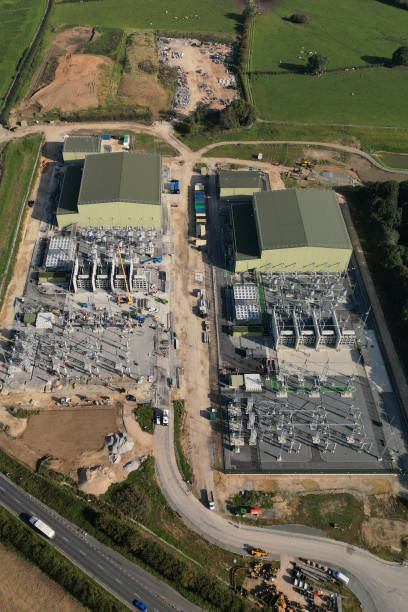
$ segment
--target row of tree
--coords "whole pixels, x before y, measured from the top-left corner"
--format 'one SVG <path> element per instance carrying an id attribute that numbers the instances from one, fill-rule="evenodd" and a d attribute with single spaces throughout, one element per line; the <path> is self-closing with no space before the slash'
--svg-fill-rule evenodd
<path id="1" fill-rule="evenodd" d="M 8 547 L 17 551 L 29 561 L 37 566 L 46 574 L 60 585 L 87 608 L 96 612 L 126 612 L 127 608 L 91 579 L 39 536 L 11 515 L 4 509 L 0 507 L 0 540 Z"/>
<path id="2" fill-rule="evenodd" d="M 135 556 L 168 580 L 177 588 L 190 592 L 193 597 L 197 596 L 208 604 L 210 608 L 228 612 L 245 612 L 250 610 L 252 606 L 237 596 L 225 584 L 215 580 L 210 574 L 199 568 L 180 559 L 161 544 L 152 540 L 148 540 L 137 530 L 111 516 L 96 512 L 94 512 L 94 525 L 120 547 L 124 547 Z"/>
<path id="3" fill-rule="evenodd" d="M 392 312 L 394 324 L 398 329 L 400 346 L 405 347 L 408 359 L 408 180 L 399 184 L 395 181 L 370 183 L 362 189 L 359 214 L 363 229 L 366 234 L 370 252 L 370 258 L 374 265 L 373 274 L 378 277 L 388 296 L 387 305 Z"/>

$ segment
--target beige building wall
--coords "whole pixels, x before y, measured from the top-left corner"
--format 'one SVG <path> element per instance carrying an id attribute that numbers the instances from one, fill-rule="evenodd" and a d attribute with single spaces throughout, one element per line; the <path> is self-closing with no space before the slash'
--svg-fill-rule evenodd
<path id="1" fill-rule="evenodd" d="M 248 197 L 252 196 L 256 192 L 260 192 L 261 190 L 260 188 L 256 188 L 250 187 L 252 188 L 220 188 L 220 198 L 231 198 L 239 196 L 244 196 Z"/>
<path id="2" fill-rule="evenodd" d="M 162 211 L 160 205 L 154 205 L 133 203 L 117 202 L 109 203 L 78 205 L 79 214 L 73 214 L 57 215 L 57 219 L 59 227 L 64 227 L 76 222 L 79 227 L 85 227 L 89 226 L 94 227 L 100 226 L 104 227 L 115 226 L 119 227 L 134 226 L 154 227 L 161 228 L 162 224 Z"/>
<path id="3" fill-rule="evenodd" d="M 352 252 L 352 249 L 342 249 L 318 247 L 300 247 L 296 248 L 276 249 L 263 252 L 261 259 L 255 259 L 236 261 L 235 271 L 240 272 L 253 269 L 261 270 L 267 272 L 277 272 L 286 271 L 290 272 L 296 270 L 300 272 L 325 271 L 343 271 L 347 269 Z"/>

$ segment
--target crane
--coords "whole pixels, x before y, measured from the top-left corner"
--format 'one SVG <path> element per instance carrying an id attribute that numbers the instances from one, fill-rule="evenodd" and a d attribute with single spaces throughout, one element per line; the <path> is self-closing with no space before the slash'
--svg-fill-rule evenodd
<path id="1" fill-rule="evenodd" d="M 127 295 L 127 301 L 128 305 L 133 303 L 133 299 L 131 295 L 130 294 L 128 286 L 126 274 L 123 262 L 119 245 L 117 245 L 118 252 L 119 256 L 125 284 Z M 122 303 L 123 299 L 118 296 L 118 303 Z"/>

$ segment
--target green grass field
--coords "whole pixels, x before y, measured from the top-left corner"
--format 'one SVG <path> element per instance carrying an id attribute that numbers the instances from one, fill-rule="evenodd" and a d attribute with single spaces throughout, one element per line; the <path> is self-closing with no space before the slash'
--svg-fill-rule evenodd
<path id="1" fill-rule="evenodd" d="M 257 160 L 258 153 L 262 152 L 264 162 L 278 162 L 283 165 L 290 166 L 297 162 L 308 158 L 305 154 L 304 147 L 293 145 L 246 145 L 248 144 L 232 145 L 222 145 L 210 150 L 204 157 L 217 157 L 234 158 L 242 160 L 248 160 L 253 161 Z"/>
<path id="2" fill-rule="evenodd" d="M 342 0 L 338 3 L 331 0 L 285 0 L 269 14 L 256 18 L 251 59 L 251 70 L 264 71 L 278 71 L 286 68 L 281 64 L 286 64 L 298 66 L 305 65 L 308 52 L 318 52 L 328 57 L 328 68 L 363 65 L 367 63 L 376 63 L 392 56 L 393 51 L 403 43 L 408 44 L 408 11 L 387 5 L 375 0 Z M 288 17 L 295 12 L 299 12 L 310 15 L 309 21 L 305 26 L 293 24 L 283 18 Z"/>
<path id="3" fill-rule="evenodd" d="M 256 76 L 251 79 L 251 84 L 258 116 L 263 119 L 282 121 L 295 121 L 315 123 L 331 123 L 375 126 L 376 125 L 385 126 L 408 127 L 408 114 L 401 111 L 408 96 L 408 68 L 377 68 L 365 70 L 326 74 L 319 78 L 301 75 Z"/>
<path id="4" fill-rule="evenodd" d="M 294 141 L 328 143 L 335 143 L 354 146 L 368 152 L 383 151 L 390 151 L 400 153 L 408 153 L 408 129 L 353 127 L 338 125 L 327 125 L 283 123 L 276 122 L 266 123 L 257 122 L 251 128 L 228 132 L 214 133 L 209 132 L 183 136 L 182 139 L 192 150 L 196 151 L 212 143 L 238 141 Z"/>
<path id="5" fill-rule="evenodd" d="M 15 0 L 0 0 L 0 106 L 1 106 L 16 71 L 19 62 L 24 52 L 29 45 L 39 24 L 44 13 L 47 2 L 44 0 Z"/>
<path id="6" fill-rule="evenodd" d="M 41 143 L 41 136 L 37 134 L 12 141 L 0 150 L 0 276 L 3 275 L 8 259 L 22 204 L 25 205 L 24 196 L 28 187 L 39 147 Z M 11 272 L 9 268 L 9 277 Z"/>
<path id="7" fill-rule="evenodd" d="M 110 26 L 126 29 L 136 28 L 145 29 L 155 29 L 226 33 L 235 36 L 236 32 L 237 22 L 241 12 L 232 0 L 207 0 L 203 2 L 196 0 L 145 0 L 141 3 L 130 0 L 97 0 L 92 2 L 74 3 L 57 3 L 54 9 L 51 22 L 55 25 L 66 24 Z"/>

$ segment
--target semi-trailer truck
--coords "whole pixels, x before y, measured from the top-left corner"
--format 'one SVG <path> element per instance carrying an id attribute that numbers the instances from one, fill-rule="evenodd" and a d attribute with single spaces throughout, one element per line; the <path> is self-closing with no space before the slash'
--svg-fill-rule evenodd
<path id="1" fill-rule="evenodd" d="M 45 523 L 36 517 L 32 515 L 29 519 L 29 523 L 42 534 L 51 539 L 55 537 L 55 531 Z"/>

